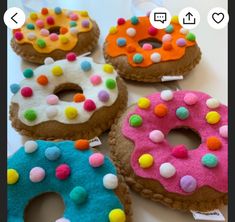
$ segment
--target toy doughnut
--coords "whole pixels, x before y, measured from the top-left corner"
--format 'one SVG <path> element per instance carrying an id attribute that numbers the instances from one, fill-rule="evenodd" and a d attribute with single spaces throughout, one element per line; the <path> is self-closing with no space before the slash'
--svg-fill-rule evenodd
<path id="1" fill-rule="evenodd" d="M 13 30 L 13 37 L 11 43 L 13 50 L 25 60 L 30 62 L 42 64 L 46 57 L 51 57 L 55 60 L 63 59 L 68 52 L 72 51 L 79 55 L 92 51 L 96 47 L 100 32 L 98 26 L 95 21 L 90 18 L 87 11 L 73 11 L 57 7 L 53 9 L 42 8 L 41 12 L 31 12 L 24 25 L 19 29 Z"/>
<path id="2" fill-rule="evenodd" d="M 55 218 L 54 222 L 68 222 L 79 221 L 88 222 L 92 221 L 107 222 L 131 222 L 131 204 L 128 189 L 121 177 L 117 175 L 115 168 L 109 159 L 100 153 L 94 152 L 89 148 L 89 144 L 86 140 L 54 142 L 39 141 L 28 141 L 14 154 L 8 160 L 7 180 L 8 186 L 8 222 L 24 221 L 24 211 L 31 200 L 48 192 L 58 193 L 62 197 L 65 206 L 64 215 L 60 218 Z"/>
<path id="3" fill-rule="evenodd" d="M 131 188 L 145 197 L 157 202 L 160 202 L 172 208 L 179 209 L 185 211 L 192 210 L 207 211 L 215 209 L 227 203 L 228 181 L 228 126 L 227 107 L 205 93 L 193 91 L 179 91 L 173 92 L 169 90 L 165 90 L 160 93 L 156 93 L 139 99 L 138 104 L 133 106 L 126 111 L 114 125 L 110 133 L 111 156 L 117 166 Z M 201 138 L 201 144 L 195 149 L 187 149 L 186 145 L 181 144 L 174 146 L 170 144 L 166 137 L 171 130 L 178 128 L 188 128 L 198 133 Z"/>
<path id="4" fill-rule="evenodd" d="M 116 69 L 119 75 L 126 79 L 147 82 L 160 82 L 164 76 L 172 76 L 185 75 L 199 63 L 201 57 L 201 53 L 196 41 L 196 36 L 192 33 L 185 29 L 179 24 L 177 16 L 173 17 L 170 25 L 165 29 L 158 30 L 152 27 L 148 17 L 147 16 L 139 17 L 134 16 L 129 21 L 122 18 L 118 19 L 116 27 L 111 27 L 104 44 L 104 54 L 107 62 L 111 63 Z"/>
<path id="5" fill-rule="evenodd" d="M 52 58 L 47 58 L 44 65 L 40 66 L 35 69 L 25 69 L 23 72 L 25 79 L 18 84 L 12 84 L 10 87 L 13 94 L 10 110 L 10 118 L 12 122 L 12 126 L 23 135 L 28 136 L 31 138 L 51 140 L 56 139 L 67 139 L 92 138 L 99 135 L 106 130 L 109 129 L 117 114 L 125 108 L 127 99 L 127 93 L 126 88 L 122 80 L 118 77 L 116 72 L 110 64 L 97 64 L 91 58 L 82 56 L 76 57 L 76 53 L 68 53 L 66 59 L 60 60 L 54 62 Z M 66 101 L 60 97 L 60 92 L 66 92 L 66 90 L 71 90 L 75 91 L 72 101 Z"/>

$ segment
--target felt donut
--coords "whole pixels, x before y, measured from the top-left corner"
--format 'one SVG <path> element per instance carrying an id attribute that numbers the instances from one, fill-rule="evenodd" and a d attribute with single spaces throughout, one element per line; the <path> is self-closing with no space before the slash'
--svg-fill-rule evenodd
<path id="1" fill-rule="evenodd" d="M 122 169 L 122 173 L 130 187 L 145 197 L 157 202 L 160 202 L 172 208 L 179 209 L 184 211 L 193 210 L 206 211 L 215 209 L 227 203 L 228 181 L 228 126 L 227 107 L 214 98 L 204 93 L 195 91 L 177 91 L 165 90 L 160 93 L 155 93 L 139 99 L 137 105 L 134 105 L 126 110 L 113 126 L 110 134 L 111 156 L 118 168 Z M 189 149 L 183 144 L 174 146 L 167 140 L 167 136 L 170 131 L 177 128 L 189 128 L 196 132 L 201 138 L 201 143 L 196 149 Z"/>
<path id="2" fill-rule="evenodd" d="M 147 16 L 139 17 L 134 16 L 130 20 L 126 20 L 120 17 L 117 22 L 117 26 L 111 27 L 104 44 L 104 54 L 107 62 L 111 63 L 117 70 L 119 75 L 126 79 L 147 82 L 160 82 L 164 76 L 172 76 L 185 75 L 199 63 L 201 57 L 201 53 L 196 41 L 196 36 L 191 32 L 181 27 L 178 21 L 178 17 L 174 16 L 169 26 L 164 29 L 156 29 L 152 27 L 148 17 Z"/>
<path id="3" fill-rule="evenodd" d="M 36 141 L 28 141 L 14 154 L 8 160 L 7 178 L 8 188 L 8 222 L 24 221 L 24 211 L 31 200 L 43 194 L 50 192 L 57 193 L 62 197 L 65 206 L 64 215 L 60 218 L 55 218 L 55 222 L 68 222 L 79 221 L 88 222 L 92 221 L 107 222 L 131 222 L 131 204 L 128 189 L 121 176 L 118 176 L 115 167 L 107 157 L 100 153 L 94 152 L 89 148 L 89 143 L 84 149 L 83 145 L 86 140 L 54 142 L 50 142 L 38 140 Z"/>
<path id="4" fill-rule="evenodd" d="M 63 59 L 68 52 L 73 51 L 80 55 L 93 50 L 97 44 L 100 32 L 98 26 L 95 21 L 90 18 L 87 11 L 73 11 L 57 7 L 53 9 L 42 8 L 41 12 L 31 12 L 26 20 L 25 24 L 19 29 L 13 30 L 13 37 L 11 43 L 13 50 L 24 59 L 27 61 L 35 63 L 43 64 L 45 57 L 51 57 L 56 60 Z"/>
<path id="5" fill-rule="evenodd" d="M 127 100 L 127 90 L 122 80 L 118 77 L 116 72 L 110 64 L 98 64 L 94 62 L 92 58 L 82 56 L 77 57 L 75 53 L 69 53 L 64 60 L 53 61 L 53 58 L 47 58 L 44 65 L 40 66 L 33 70 L 28 68 L 23 71 L 23 75 L 25 79 L 18 84 L 12 84 L 10 87 L 13 94 L 11 102 L 10 113 L 10 118 L 12 122 L 12 126 L 23 135 L 36 139 L 44 139 L 48 140 L 59 139 L 67 139 L 92 138 L 99 135 L 106 130 L 109 129 L 117 114 L 125 108 Z M 74 96 L 68 102 L 63 98 L 60 93 L 64 93 L 68 90 L 72 90 Z"/>

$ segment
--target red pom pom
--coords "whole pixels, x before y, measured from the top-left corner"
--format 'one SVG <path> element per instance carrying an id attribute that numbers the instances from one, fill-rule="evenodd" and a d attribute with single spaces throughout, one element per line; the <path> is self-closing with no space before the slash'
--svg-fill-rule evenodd
<path id="1" fill-rule="evenodd" d="M 172 155 L 176 157 L 177 158 L 184 158 L 188 157 L 188 151 L 186 147 L 184 146 L 186 145 L 179 145 L 175 147 L 174 147 L 172 151 Z"/>
<path id="2" fill-rule="evenodd" d="M 173 47 L 171 43 L 172 42 L 164 42 L 163 45 L 163 49 L 169 51 L 167 50 L 171 50 Z"/>
<path id="3" fill-rule="evenodd" d="M 84 104 L 84 109 L 89 112 L 95 110 L 96 108 L 96 106 L 94 102 L 92 101 L 94 100 L 88 99 L 87 99 Z"/>
<path id="4" fill-rule="evenodd" d="M 55 23 L 54 18 L 52 16 L 48 16 L 46 20 L 49 25 L 54 25 Z"/>
<path id="5" fill-rule="evenodd" d="M 68 178 L 70 174 L 71 171 L 69 166 L 66 164 L 63 164 L 59 165 L 56 169 L 56 175 L 57 179 L 62 180 L 64 180 Z"/>
<path id="6" fill-rule="evenodd" d="M 23 34 L 20 32 L 15 32 L 14 35 L 15 39 L 17 39 L 19 41 L 23 39 Z"/>
<path id="7" fill-rule="evenodd" d="M 76 56 L 77 57 L 75 53 L 71 52 L 66 55 L 66 59 L 71 62 L 76 60 Z"/>
<path id="8" fill-rule="evenodd" d="M 41 13 L 41 14 L 46 15 L 48 14 L 48 9 L 46 8 L 42 8 Z"/>
<path id="9" fill-rule="evenodd" d="M 158 30 L 155 28 L 151 26 L 148 30 L 149 35 L 154 36 L 157 34 Z"/>
<path id="10" fill-rule="evenodd" d="M 21 95 L 24 97 L 31 97 L 33 93 L 32 89 L 29 87 L 25 87 L 21 89 Z"/>
<path id="11" fill-rule="evenodd" d="M 117 21 L 118 25 L 122 25 L 125 24 L 126 20 L 123 18 L 119 18 Z"/>

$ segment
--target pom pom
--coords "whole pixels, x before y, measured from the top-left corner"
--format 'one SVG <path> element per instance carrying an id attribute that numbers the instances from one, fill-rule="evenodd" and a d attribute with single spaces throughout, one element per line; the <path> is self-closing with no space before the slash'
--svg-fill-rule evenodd
<path id="1" fill-rule="evenodd" d="M 170 90 L 163 90 L 160 95 L 160 98 L 164 101 L 168 101 L 172 100 L 174 96 L 172 91 Z"/>
<path id="2" fill-rule="evenodd" d="M 24 148 L 25 153 L 30 153 L 28 154 L 35 152 L 38 148 L 38 144 L 34 141 L 27 141 L 26 143 L 25 141 Z"/>
<path id="3" fill-rule="evenodd" d="M 21 94 L 22 96 L 27 98 L 32 96 L 33 94 L 33 90 L 29 87 L 23 87 L 21 90 Z"/>
<path id="4" fill-rule="evenodd" d="M 48 160 L 53 161 L 57 160 L 61 155 L 61 152 L 59 148 L 55 146 L 51 147 L 50 147 L 45 150 L 45 156 Z"/>
<path id="5" fill-rule="evenodd" d="M 63 164 L 59 165 L 56 169 L 56 178 L 60 180 L 65 180 L 69 177 L 71 172 L 70 167 L 66 164 Z"/>
<path id="6" fill-rule="evenodd" d="M 98 97 L 101 102 L 107 102 L 110 98 L 109 93 L 107 91 L 103 90 L 102 90 L 98 93 Z"/>
<path id="7" fill-rule="evenodd" d="M 47 85 L 48 84 L 48 80 L 47 76 L 43 75 L 39 75 L 41 76 L 38 76 L 37 81 L 37 83 L 43 86 Z"/>
<path id="8" fill-rule="evenodd" d="M 202 157 L 201 162 L 203 165 L 209 168 L 213 168 L 217 166 L 218 162 L 218 161 L 217 157 L 213 154 L 207 153 L 209 154 L 206 154 Z"/>
<path id="9" fill-rule="evenodd" d="M 214 136 L 210 136 L 212 137 L 208 137 L 206 141 L 207 148 L 210 150 L 215 151 L 220 149 L 222 145 L 221 141 L 216 137 Z"/>
<path id="10" fill-rule="evenodd" d="M 81 10 L 80 15 L 84 17 L 88 17 L 89 15 L 87 11 L 82 11 Z"/>
<path id="11" fill-rule="evenodd" d="M 23 72 L 23 74 L 25 78 L 29 78 L 33 77 L 34 73 L 32 69 L 28 68 L 27 70 L 26 68 Z"/>
<path id="12" fill-rule="evenodd" d="M 172 15 L 171 21 L 172 23 L 179 24 L 178 16 L 174 15 L 173 17 Z"/>
<path id="13" fill-rule="evenodd" d="M 154 130 L 150 132 L 149 135 L 150 140 L 155 143 L 159 143 L 163 141 L 164 139 L 164 133 L 163 135 L 162 131 L 158 130 Z"/>
<path id="14" fill-rule="evenodd" d="M 126 31 L 126 34 L 131 37 L 134 37 L 136 34 L 136 29 L 132 28 L 128 28 Z"/>
<path id="15" fill-rule="evenodd" d="M 8 169 L 7 172 L 7 183 L 8 185 L 12 185 L 17 183 L 19 179 L 19 175 L 17 171 L 14 169 Z"/>
<path id="16" fill-rule="evenodd" d="M 125 24 L 126 20 L 123 18 L 118 18 L 117 23 L 118 25 L 122 25 Z"/>
<path id="17" fill-rule="evenodd" d="M 61 218 L 59 219 L 58 219 L 54 222 L 71 222 L 71 221 L 65 218 Z"/>
<path id="18" fill-rule="evenodd" d="M 118 186 L 118 179 L 116 175 L 112 174 L 106 174 L 103 178 L 103 184 L 106 189 L 111 189 L 109 190 L 113 189 L 116 189 Z"/>
<path id="19" fill-rule="evenodd" d="M 37 119 L 37 114 L 33 109 L 29 109 L 25 111 L 23 115 L 24 115 L 24 118 L 30 122 L 32 122 Z"/>
<path id="20" fill-rule="evenodd" d="M 113 28 L 112 26 L 109 30 L 109 34 L 111 34 L 112 35 L 117 33 L 117 28 L 113 26 Z"/>
<path id="21" fill-rule="evenodd" d="M 150 57 L 152 62 L 155 63 L 157 63 L 161 61 L 161 55 L 158 53 L 152 53 Z"/>
<path id="22" fill-rule="evenodd" d="M 58 113 L 58 111 L 56 107 L 51 106 L 46 109 L 46 114 L 49 119 L 54 118 Z"/>
<path id="23" fill-rule="evenodd" d="M 59 38 L 57 34 L 56 33 L 52 33 L 52 35 L 51 33 L 49 37 L 51 41 L 57 41 Z"/>
<path id="24" fill-rule="evenodd" d="M 49 57 L 47 57 L 46 59 L 45 57 L 44 63 L 45 65 L 49 65 L 54 63 L 54 62 L 53 58 Z"/>
<path id="25" fill-rule="evenodd" d="M 78 24 L 74 21 L 72 21 L 68 24 L 70 24 L 70 27 L 76 27 L 77 25 Z"/>
<path id="26" fill-rule="evenodd" d="M 151 103 L 149 99 L 144 97 L 140 97 L 142 98 L 139 98 L 138 103 L 138 107 L 142 109 L 148 109 L 150 107 Z"/>
<path id="27" fill-rule="evenodd" d="M 220 135 L 225 138 L 228 138 L 228 125 L 224 125 L 220 127 L 219 130 Z"/>
<path id="28" fill-rule="evenodd" d="M 70 62 L 71 62 L 75 61 L 77 57 L 76 54 L 76 53 L 71 52 L 66 55 L 66 59 Z"/>
<path id="29" fill-rule="evenodd" d="M 145 45 L 144 43 L 142 47 L 143 49 L 144 50 L 152 50 L 153 48 L 151 44 L 147 43 L 145 43 Z"/>
<path id="30" fill-rule="evenodd" d="M 171 43 L 169 42 L 164 42 L 163 45 L 163 49 L 167 51 L 171 50 L 173 47 Z"/>
<path id="31" fill-rule="evenodd" d="M 153 165 L 154 161 L 154 159 L 152 155 L 150 154 L 144 154 L 140 156 L 138 160 L 139 166 L 144 169 L 149 168 Z"/>
<path id="32" fill-rule="evenodd" d="M 186 28 L 181 28 L 180 31 L 181 34 L 186 35 L 188 34 L 189 30 L 185 29 Z"/>
<path id="33" fill-rule="evenodd" d="M 77 187 L 73 188 L 69 195 L 73 202 L 78 205 L 82 204 L 86 202 L 88 196 L 87 192 L 84 188 L 80 186 L 75 186 Z"/>
<path id="34" fill-rule="evenodd" d="M 161 164 L 159 170 L 161 176 L 165 178 L 170 178 L 174 176 L 176 172 L 176 170 L 174 166 L 170 163 L 166 163 L 168 162 Z"/>
<path id="35" fill-rule="evenodd" d="M 69 120 L 73 120 L 73 119 L 77 118 L 78 114 L 78 112 L 76 108 L 71 106 L 70 106 L 66 108 L 65 111 L 65 115 Z"/>
<path id="36" fill-rule="evenodd" d="M 66 27 L 61 27 L 60 30 L 60 34 L 64 35 L 65 34 L 69 31 L 68 30 Z M 75 29 L 76 29 L 76 28 L 75 27 Z"/>
<path id="37" fill-rule="evenodd" d="M 115 89 L 116 87 L 116 81 L 113 79 L 107 79 L 105 83 L 106 87 L 111 90 L 111 89 Z"/>
<path id="38" fill-rule="evenodd" d="M 220 105 L 220 104 L 219 100 L 218 100 L 214 98 L 211 98 L 207 100 L 206 103 L 207 107 L 211 109 L 215 109 L 219 107 Z"/>
<path id="39" fill-rule="evenodd" d="M 184 147 L 186 146 L 182 144 L 182 145 L 175 146 L 172 150 L 172 155 L 177 158 L 184 158 L 188 157 L 188 151 L 186 147 Z"/>
<path id="40" fill-rule="evenodd" d="M 180 180 L 180 186 L 182 190 L 188 193 L 195 191 L 197 187 L 197 182 L 195 178 L 189 175 L 185 175 L 187 176 L 183 176 Z"/>
<path id="41" fill-rule="evenodd" d="M 19 41 L 23 39 L 24 37 L 22 33 L 20 32 L 15 32 L 14 35 L 15 39 Z"/>
<path id="42" fill-rule="evenodd" d="M 98 75 L 92 75 L 90 78 L 90 80 L 93 86 L 94 85 L 95 87 L 95 85 L 99 85 L 102 81 L 101 77 Z"/>
<path id="43" fill-rule="evenodd" d="M 78 20 L 78 15 L 74 13 L 71 13 L 69 17 L 70 17 L 71 20 L 76 21 Z"/>
<path id="44" fill-rule="evenodd" d="M 46 29 L 41 29 L 40 32 L 41 35 L 46 37 L 49 36 L 50 32 Z M 42 40 L 42 39 L 41 38 L 41 40 Z M 44 40 L 43 39 L 43 41 L 44 41 Z"/>
<path id="45" fill-rule="evenodd" d="M 163 42 L 168 42 L 172 40 L 172 36 L 170 34 L 165 34 L 162 38 L 162 42 L 165 43 Z"/>
<path id="46" fill-rule="evenodd" d="M 126 39 L 124 38 L 118 38 L 117 41 L 117 45 L 120 47 L 126 46 Z"/>
<path id="47" fill-rule="evenodd" d="M 103 67 L 103 71 L 105 71 L 107 73 L 113 73 L 113 69 L 114 70 L 112 65 L 108 64 L 104 64 Z"/>
<path id="48" fill-rule="evenodd" d="M 82 70 L 86 72 L 91 70 L 92 67 L 90 62 L 88 61 L 84 61 L 80 63 L 82 64 L 80 65 Z"/>
<path id="49" fill-rule="evenodd" d="M 85 139 L 80 139 L 76 141 L 75 142 L 75 148 L 81 150 L 85 150 L 89 149 L 89 141 Z"/>
<path id="50" fill-rule="evenodd" d="M 219 113 L 215 111 L 211 111 L 210 113 L 209 111 L 206 115 L 206 119 L 207 123 L 212 124 L 212 125 L 218 123 L 219 122 L 221 117 Z"/>
<path id="51" fill-rule="evenodd" d="M 172 33 L 174 30 L 173 24 L 172 26 L 170 23 L 170 25 L 166 27 L 165 31 L 168 33 Z"/>
<path id="52" fill-rule="evenodd" d="M 89 28 L 90 24 L 89 20 L 83 20 L 82 23 L 82 27 L 87 28 Z"/>
<path id="53" fill-rule="evenodd" d="M 41 13 L 43 15 L 47 15 L 49 12 L 47 8 L 42 8 Z"/>
<path id="54" fill-rule="evenodd" d="M 193 105 L 197 103 L 198 101 L 198 96 L 193 93 L 189 93 L 185 94 L 184 98 L 184 102 L 188 105 Z"/>
<path id="55" fill-rule="evenodd" d="M 89 158 L 89 163 L 91 166 L 97 168 L 95 167 L 99 167 L 103 165 L 104 163 L 104 155 L 100 153 L 96 153 L 92 154 Z"/>
<path id="56" fill-rule="evenodd" d="M 157 34 L 158 30 L 155 28 L 151 26 L 148 30 L 149 35 L 154 36 Z"/>
<path id="57" fill-rule="evenodd" d="M 180 108 L 177 108 L 176 113 L 176 115 L 180 120 L 184 120 L 188 118 L 189 116 L 189 110 L 187 108 L 183 107 L 178 107 Z"/>
<path id="58" fill-rule="evenodd" d="M 123 210 L 119 209 L 112 209 L 114 210 L 110 211 L 109 216 L 109 222 L 126 222 L 126 216 Z"/>
<path id="59" fill-rule="evenodd" d="M 56 76 L 61 76 L 63 73 L 63 69 L 59 66 L 57 65 L 53 67 L 52 70 L 51 69 L 53 75 Z"/>
<path id="60" fill-rule="evenodd" d="M 11 84 L 10 87 L 11 92 L 14 94 L 16 94 L 20 89 L 20 85 L 18 84 Z"/>
<path id="61" fill-rule="evenodd" d="M 35 40 L 37 37 L 35 33 L 31 32 L 27 34 L 28 41 L 29 40 Z"/>
<path id="62" fill-rule="evenodd" d="M 35 167 L 31 169 L 29 177 L 31 182 L 36 183 L 41 182 L 45 177 L 45 170 L 43 168 L 39 167 Z"/>
<path id="63" fill-rule="evenodd" d="M 136 51 L 136 47 L 133 45 L 129 44 L 126 49 L 128 53 L 132 53 Z"/>
<path id="64" fill-rule="evenodd" d="M 139 20 L 137 16 L 134 16 L 130 19 L 131 23 L 131 24 L 136 25 L 139 23 Z"/>
<path id="65" fill-rule="evenodd" d="M 56 15 L 57 14 L 58 15 L 62 13 L 62 9 L 59 7 L 55 7 L 54 11 Z"/>
<path id="66" fill-rule="evenodd" d="M 77 103 L 85 101 L 85 97 L 84 94 L 80 93 L 76 93 L 73 98 L 73 101 Z"/>
<path id="67" fill-rule="evenodd" d="M 26 25 L 27 29 L 32 30 L 36 29 L 35 28 L 35 26 L 34 25 L 30 23 L 31 24 L 28 24 Z"/>
<path id="68" fill-rule="evenodd" d="M 34 20 L 34 21 L 38 19 L 38 17 L 36 13 L 35 12 L 31 12 L 29 18 L 30 16 L 30 19 Z"/>
<path id="69" fill-rule="evenodd" d="M 136 53 L 133 57 L 133 62 L 137 64 L 139 64 L 143 62 L 144 60 L 144 58 L 142 54 L 138 53 Z"/>
<path id="70" fill-rule="evenodd" d="M 167 115 L 168 111 L 168 109 L 166 105 L 164 104 L 159 104 L 155 106 L 154 111 L 155 115 L 159 117 L 163 117 Z"/>
<path id="71" fill-rule="evenodd" d="M 91 112 L 95 110 L 96 109 L 96 105 L 93 100 L 89 99 L 87 99 L 84 103 L 84 109 L 89 112 Z"/>
<path id="72" fill-rule="evenodd" d="M 55 24 L 55 20 L 54 19 L 52 16 L 48 16 L 46 20 L 47 24 L 50 25 L 54 25 Z"/>
<path id="73" fill-rule="evenodd" d="M 142 125 L 143 121 L 141 116 L 136 114 L 134 114 L 130 116 L 129 121 L 130 126 L 134 127 L 138 127 Z"/>
<path id="74" fill-rule="evenodd" d="M 75 27 L 71 27 L 73 28 L 70 28 L 70 33 L 74 35 L 77 35 L 78 31 L 79 30 Z"/>
<path id="75" fill-rule="evenodd" d="M 60 35 L 59 38 L 61 43 L 63 44 L 67 44 L 69 41 L 69 40 L 66 36 Z"/>
<path id="76" fill-rule="evenodd" d="M 59 99 L 56 95 L 52 94 L 50 96 L 49 94 L 46 98 L 46 100 L 47 104 L 51 105 L 55 105 L 58 104 L 59 100 Z"/>
<path id="77" fill-rule="evenodd" d="M 184 47 L 186 44 L 186 42 L 184 38 L 179 38 L 179 40 L 178 38 L 176 42 L 177 46 L 182 47 Z"/>
<path id="78" fill-rule="evenodd" d="M 45 48 L 46 46 L 46 42 L 42 39 L 38 39 L 36 42 L 37 46 L 40 48 Z"/>
<path id="79" fill-rule="evenodd" d="M 196 36 L 192 33 L 188 33 L 186 36 L 186 39 L 193 42 L 194 41 L 196 40 Z"/>

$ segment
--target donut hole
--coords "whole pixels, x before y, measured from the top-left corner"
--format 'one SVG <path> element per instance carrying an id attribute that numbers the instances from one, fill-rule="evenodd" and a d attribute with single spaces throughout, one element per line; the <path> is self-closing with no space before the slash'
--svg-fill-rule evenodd
<path id="1" fill-rule="evenodd" d="M 70 102 L 74 100 L 73 99 L 74 95 L 78 93 L 83 94 L 83 90 L 82 89 L 79 85 L 72 83 L 64 83 L 66 84 L 62 84 L 56 87 L 54 91 L 54 94 L 58 96 L 58 98 L 62 101 Z"/>
<path id="2" fill-rule="evenodd" d="M 54 27 L 50 27 L 48 30 L 50 34 L 54 33 L 59 35 L 60 33 L 60 31 L 61 27 L 59 26 L 52 26 Z"/>
<path id="3" fill-rule="evenodd" d="M 58 193 L 54 193 L 50 192 L 51 193 L 44 193 L 32 199 L 29 203 L 25 209 L 24 214 L 24 221 L 27 222 L 50 222 L 55 221 L 59 218 L 63 217 L 65 206 L 62 198 Z"/>
<path id="4" fill-rule="evenodd" d="M 141 40 L 137 43 L 140 45 L 141 49 L 142 48 L 144 44 L 149 43 L 147 44 L 151 44 L 153 49 L 157 48 L 161 48 L 162 46 L 162 42 L 159 40 L 155 38 L 149 38 Z"/>
<path id="5" fill-rule="evenodd" d="M 191 150 L 196 149 L 200 146 L 201 142 L 201 138 L 198 132 L 196 132 L 196 130 L 189 128 L 183 127 L 181 128 L 175 128 L 170 131 L 166 137 L 166 138 L 170 144 L 174 147 L 178 145 L 184 144 L 188 150 Z"/>

